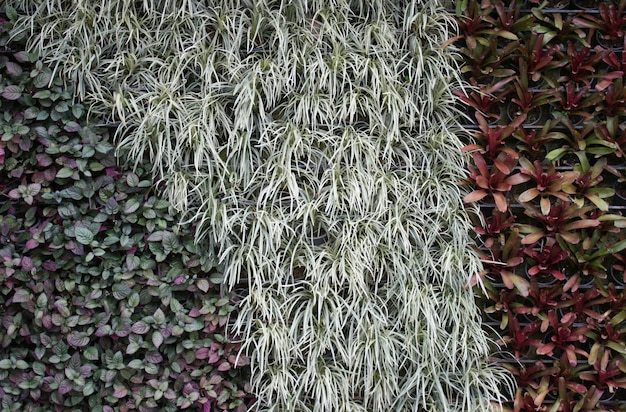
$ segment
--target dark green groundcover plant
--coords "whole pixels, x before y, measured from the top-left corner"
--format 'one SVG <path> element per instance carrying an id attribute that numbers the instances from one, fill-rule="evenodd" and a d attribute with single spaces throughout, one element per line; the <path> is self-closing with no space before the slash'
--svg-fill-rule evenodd
<path id="1" fill-rule="evenodd" d="M 107 130 L 88 126 L 84 106 L 72 102 L 73 93 L 34 55 L 21 50 L 23 44 L 19 39 L 7 40 L 13 16 L 0 13 L 0 241 L 0 407 L 2 411 L 130 411 L 174 411 L 179 409 L 245 411 L 251 402 L 246 377 L 248 359 L 238 356 L 239 346 L 224 335 L 228 319 L 234 308 L 229 297 L 219 293 L 222 276 L 210 245 L 194 245 L 192 227 L 178 225 L 178 219 L 168 213 L 168 203 L 152 193 L 153 182 L 140 166 L 133 173 L 117 166 Z"/>

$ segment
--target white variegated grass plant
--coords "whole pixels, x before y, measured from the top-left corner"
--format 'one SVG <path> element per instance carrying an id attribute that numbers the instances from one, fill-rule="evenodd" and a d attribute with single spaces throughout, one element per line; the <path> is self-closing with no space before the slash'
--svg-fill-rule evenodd
<path id="1" fill-rule="evenodd" d="M 511 382 L 501 369 L 488 365 L 489 344 L 468 281 L 481 267 L 470 247 L 470 223 L 463 209 L 458 184 L 465 172 L 457 120 L 452 89 L 461 85 L 452 51 L 439 48 L 452 34 L 453 25 L 438 1 L 348 0 L 244 1 L 130 0 L 13 0 L 14 6 L 26 12 L 21 28 L 39 27 L 30 42 L 64 77 L 78 84 L 79 97 L 91 103 L 92 112 L 119 122 L 117 136 L 120 152 L 136 163 L 147 157 L 166 197 L 186 218 L 199 224 L 198 240 L 215 242 L 225 269 L 225 285 L 231 288 L 245 280 L 247 288 L 232 332 L 244 340 L 244 350 L 250 355 L 259 411 L 484 411 L 503 400 L 500 390 Z"/>

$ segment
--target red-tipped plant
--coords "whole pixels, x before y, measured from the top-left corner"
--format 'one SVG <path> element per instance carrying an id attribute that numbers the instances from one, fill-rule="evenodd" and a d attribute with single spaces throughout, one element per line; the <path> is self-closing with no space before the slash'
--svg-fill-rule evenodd
<path id="1" fill-rule="evenodd" d="M 543 164 L 537 160 L 533 163 L 523 157 L 518 160 L 521 167 L 521 173 L 530 177 L 534 185 L 519 195 L 518 200 L 522 203 L 531 202 L 539 196 L 542 213 L 546 214 L 550 211 L 551 197 L 557 198 L 563 201 L 567 201 L 569 197 L 562 189 L 564 184 L 573 182 L 577 177 L 579 173 L 572 171 L 559 173 L 552 164 L 548 165 L 545 169 Z"/>
<path id="2" fill-rule="evenodd" d="M 564 280 L 565 276 L 561 269 L 558 268 L 558 264 L 566 260 L 569 256 L 569 252 L 563 250 L 554 238 L 546 238 L 544 241 L 531 247 L 526 247 L 523 252 L 532 259 L 534 263 L 528 270 L 528 275 L 532 276 L 545 275 L 553 277 L 559 280 Z"/>
<path id="3" fill-rule="evenodd" d="M 626 16 L 623 11 L 626 7 L 626 0 L 620 0 L 618 4 L 608 4 L 601 1 L 598 7 L 599 11 L 599 15 L 585 14 L 573 19 L 573 23 L 580 27 L 596 30 L 600 39 L 606 42 L 610 45 L 623 45 L 625 40 L 624 32 L 624 28 L 626 24 Z"/>
<path id="4" fill-rule="evenodd" d="M 470 166 L 470 174 L 468 181 L 475 189 L 463 198 L 464 202 L 468 203 L 477 202 L 489 196 L 493 199 L 497 208 L 501 212 L 506 212 L 508 208 L 508 202 L 505 195 L 511 190 L 513 186 L 527 181 L 529 177 L 519 173 L 510 174 L 518 161 L 503 151 L 496 159 L 492 168 L 488 167 L 486 160 L 481 153 L 475 152 L 472 154 L 475 166 Z"/>
<path id="5" fill-rule="evenodd" d="M 523 114 L 519 116 L 506 126 L 491 126 L 480 112 L 476 112 L 476 118 L 479 126 L 479 130 L 475 135 L 476 139 L 479 143 L 466 146 L 463 151 L 478 151 L 482 154 L 484 154 L 491 160 L 493 160 L 498 168 L 507 167 L 499 159 L 500 153 L 505 153 L 508 158 L 512 159 L 516 159 L 520 156 L 512 149 L 505 145 L 505 140 L 511 136 L 515 130 L 521 126 L 525 120 L 527 115 Z"/>

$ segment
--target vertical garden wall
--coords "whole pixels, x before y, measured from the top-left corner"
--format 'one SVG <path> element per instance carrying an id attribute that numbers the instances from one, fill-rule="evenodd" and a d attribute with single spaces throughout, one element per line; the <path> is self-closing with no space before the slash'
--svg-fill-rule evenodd
<path id="1" fill-rule="evenodd" d="M 248 389 L 247 357 L 237 357 L 240 346 L 226 338 L 226 322 L 234 307 L 228 294 L 219 293 L 223 275 L 214 252 L 208 245 L 194 243 L 193 225 L 178 225 L 178 216 L 168 213 L 169 204 L 154 191 L 152 177 L 144 162 L 133 170 L 115 158 L 111 135 L 86 115 L 86 107 L 76 100 L 72 82 L 65 83 L 36 52 L 26 52 L 25 37 L 8 38 L 17 16 L 13 9 L 0 10 L 0 243 L 0 411 L 141 411 L 216 410 L 245 411 L 254 400 Z"/>
<path id="2" fill-rule="evenodd" d="M 626 89 L 624 85 L 625 53 L 626 1 L 472 1 L 457 2 L 456 10 L 460 31 L 456 44 L 464 58 L 464 74 L 474 90 L 459 94 L 460 101 L 467 108 L 474 141 L 464 148 L 474 157 L 468 184 L 473 190 L 464 200 L 479 203 L 481 211 L 474 226 L 485 266 L 483 278 L 487 287 L 484 303 L 486 322 L 501 346 L 493 357 L 515 375 L 518 388 L 511 396 L 510 410 L 520 411 L 626 411 L 626 299 L 624 295 L 626 246 L 625 198 Z"/>
<path id="3" fill-rule="evenodd" d="M 63 216 L 49 230 L 67 225 L 64 232 L 91 262 L 122 267 L 111 292 L 114 300 L 134 299 L 113 312 L 131 315 L 130 330 L 136 325 L 130 307 L 144 310 L 133 344 L 168 365 L 153 378 L 146 377 L 154 358 L 131 359 L 114 346 L 128 337 L 115 335 L 105 350 L 88 355 L 106 363 L 105 384 L 109 376 L 125 382 L 94 387 L 94 392 L 113 387 L 111 396 L 134 396 L 120 411 L 139 407 L 147 395 L 136 395 L 135 381 L 147 382 L 151 394 L 189 406 L 184 397 L 204 407 L 245 408 L 236 384 L 218 374 L 249 360 L 256 409 L 280 411 L 386 411 L 390 410 L 469 411 L 490 410 L 508 381 L 502 369 L 487 365 L 489 346 L 469 282 L 482 266 L 470 246 L 471 223 L 463 211 L 459 181 L 465 177 L 465 160 L 455 124 L 460 123 L 453 90 L 461 85 L 456 59 L 443 44 L 454 35 L 454 23 L 438 1 L 218 1 L 58 1 L 11 1 L 20 16 L 14 33 L 28 37 L 29 49 L 37 52 L 50 72 L 41 87 L 59 77 L 72 86 L 71 95 L 115 131 L 118 159 L 141 169 L 109 177 L 120 189 L 90 202 L 98 212 L 88 222 L 72 223 Z M 178 329 L 199 316 L 210 317 L 219 305 L 221 317 L 231 308 L 224 299 L 214 302 L 204 296 L 218 280 L 234 294 L 233 333 L 242 340 L 242 356 L 218 360 L 208 326 L 182 341 L 159 320 L 181 309 Z M 196 246 L 184 244 L 178 227 L 152 223 L 169 205 L 195 231 Z M 101 213 L 115 215 L 115 221 L 144 225 L 148 231 L 134 237 L 122 225 L 115 241 L 104 233 L 116 226 L 97 221 Z M 29 203 L 37 188 L 26 179 L 6 195 Z M 167 203 L 153 199 L 138 172 L 150 171 Z M 6 100 L 25 98 L 35 91 L 21 85 L 2 89 Z M 83 328 L 71 347 L 96 339 L 101 324 Z M 83 164 L 78 158 L 59 171 L 66 180 L 81 176 Z M 100 244 L 121 242 L 118 265 Z M 128 202 L 130 187 L 145 190 L 141 203 Z M 67 379 L 80 379 L 83 363 L 73 362 L 75 373 L 63 368 Z M 75 336 L 73 327 L 60 325 L 57 340 Z M 222 383 L 223 400 L 210 398 L 217 391 L 201 386 Z M 47 196 L 62 204 L 62 188 L 51 187 Z M 182 359 L 170 364 L 173 355 L 160 349 L 167 342 Z M 143 262 L 137 251 L 150 250 L 156 263 Z M 92 278 L 81 279 L 86 293 L 93 293 Z M 15 401 L 38 396 L 32 393 L 15 392 Z M 181 290 L 175 299 L 160 295 L 165 291 Z M 2 360 L 9 370 L 19 361 L 8 358 Z M 28 346 L 19 352 L 29 360 L 33 357 Z M 179 381 L 184 368 L 194 380 Z M 39 358 L 38 369 L 55 369 Z M 97 305 L 89 314 L 109 313 Z M 131 367 L 139 368 L 136 376 L 125 377 Z M 143 409 L 159 409 L 155 399 Z M 172 251 L 183 255 L 178 267 Z M 237 349 L 222 341 L 219 348 Z M 75 197 L 91 192 L 81 188 Z"/>

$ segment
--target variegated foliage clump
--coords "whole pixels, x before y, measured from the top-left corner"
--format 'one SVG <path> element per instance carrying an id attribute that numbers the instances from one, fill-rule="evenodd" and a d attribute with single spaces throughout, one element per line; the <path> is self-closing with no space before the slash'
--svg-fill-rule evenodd
<path id="1" fill-rule="evenodd" d="M 147 155 L 172 205 L 200 225 L 199 240 L 219 243 L 228 287 L 247 282 L 235 327 L 251 357 L 258 409 L 270 411 L 383 411 L 394 410 L 471 411 L 488 410 L 499 397 L 500 371 L 487 367 L 488 344 L 468 281 L 479 268 L 478 258 L 469 251 L 469 223 L 463 211 L 458 183 L 465 171 L 460 142 L 452 127 L 457 118 L 451 89 L 460 85 L 452 53 L 440 47 L 451 35 L 451 21 L 437 1 L 354 0 L 242 1 L 153 0 L 149 1 L 37 1 L 37 10 L 22 22 L 26 28 L 32 18 L 44 27 L 31 41 L 68 78 L 81 85 L 80 95 L 93 104 L 93 111 L 120 121 L 118 141 L 136 163 Z"/>

